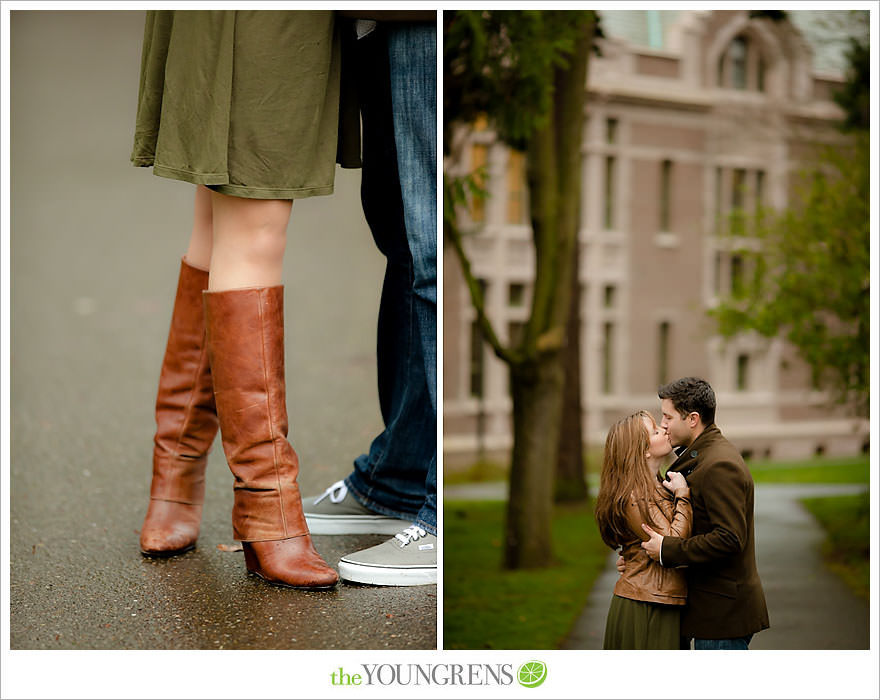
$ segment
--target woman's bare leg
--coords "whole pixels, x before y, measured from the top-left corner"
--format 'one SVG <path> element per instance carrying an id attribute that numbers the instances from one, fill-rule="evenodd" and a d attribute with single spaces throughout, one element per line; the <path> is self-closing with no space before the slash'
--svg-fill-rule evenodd
<path id="1" fill-rule="evenodd" d="M 287 227 L 291 211 L 292 200 L 265 200 L 247 199 L 211 192 L 213 235 L 210 265 L 209 292 L 243 288 L 281 285 Z"/>
<path id="2" fill-rule="evenodd" d="M 193 226 L 185 259 L 189 265 L 202 270 L 208 270 L 210 266 L 213 243 L 213 221 L 211 191 L 203 185 L 199 185 L 196 190 L 194 211 Z"/>

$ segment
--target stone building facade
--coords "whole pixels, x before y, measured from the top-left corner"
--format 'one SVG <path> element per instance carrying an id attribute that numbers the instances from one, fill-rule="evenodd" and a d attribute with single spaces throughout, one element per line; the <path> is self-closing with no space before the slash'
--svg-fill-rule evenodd
<path id="1" fill-rule="evenodd" d="M 841 116 L 831 94 L 843 79 L 842 42 L 827 41 L 830 32 L 847 32 L 846 12 L 793 11 L 785 24 L 753 19 L 744 11 L 603 11 L 602 57 L 591 57 L 582 150 L 583 186 L 579 240 L 580 256 L 583 431 L 588 443 L 602 445 L 607 428 L 620 417 L 643 407 L 658 413 L 657 386 L 680 375 L 704 376 L 717 391 L 717 425 L 748 456 L 784 459 L 819 454 L 855 454 L 868 448 L 868 421 L 845 407 L 829 407 L 828 396 L 812 387 L 808 370 L 783 340 L 747 336 L 723 343 L 705 312 L 749 274 L 744 262 L 718 232 L 733 210 L 753 211 L 760 206 L 785 207 L 793 174 L 817 143 L 833 143 L 839 136 L 832 123 Z M 534 262 L 522 155 L 503 146 L 482 123 L 455 135 L 459 157 L 444 164 L 450 172 L 467 172 L 485 165 L 490 196 L 462 214 L 473 271 L 483 283 L 490 317 L 501 337 L 512 337 L 528 313 Z M 448 247 L 444 255 L 443 338 L 444 455 L 448 469 L 482 455 L 503 457 L 512 445 L 507 370 L 476 332 L 473 311 L 454 252 Z"/>

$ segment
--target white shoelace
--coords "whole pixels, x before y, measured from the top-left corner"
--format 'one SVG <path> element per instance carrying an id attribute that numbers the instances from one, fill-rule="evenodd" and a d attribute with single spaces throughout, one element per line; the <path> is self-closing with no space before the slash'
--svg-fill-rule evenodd
<path id="1" fill-rule="evenodd" d="M 403 531 L 395 535 L 395 538 L 403 544 L 399 546 L 403 547 L 427 535 L 426 531 L 416 525 L 413 525 Z"/>
<path id="2" fill-rule="evenodd" d="M 324 493 L 314 500 L 313 505 L 316 505 L 325 498 L 329 496 L 331 503 L 337 504 L 343 501 L 347 493 L 347 487 L 343 480 L 340 480 L 326 489 Z"/>

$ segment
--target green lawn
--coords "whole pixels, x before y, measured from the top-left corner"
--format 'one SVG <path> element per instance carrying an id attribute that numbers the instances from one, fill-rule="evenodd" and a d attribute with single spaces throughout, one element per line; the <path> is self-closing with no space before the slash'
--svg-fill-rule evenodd
<path id="1" fill-rule="evenodd" d="M 609 550 L 599 539 L 591 507 L 587 505 L 556 507 L 553 534 L 557 563 L 552 568 L 523 571 L 505 571 L 501 569 L 504 502 L 447 502 L 444 511 L 444 647 L 450 649 L 556 649 L 569 630 L 576 616 L 583 608 L 594 581 L 603 568 Z"/>
<path id="2" fill-rule="evenodd" d="M 847 458 L 815 458 L 807 460 L 780 462 L 749 460 L 748 465 L 756 483 L 868 483 L 870 468 L 868 454 Z"/>
<path id="3" fill-rule="evenodd" d="M 870 537 L 869 533 L 870 515 L 870 504 L 869 493 L 865 492 L 860 494 L 830 497 L 804 499 L 803 503 L 818 520 L 826 531 L 827 538 L 823 545 L 823 555 L 830 568 L 837 573 L 854 592 L 861 597 L 868 599 L 870 588 L 870 570 L 869 557 Z"/>
<path id="4" fill-rule="evenodd" d="M 554 649 L 565 638 L 584 606 L 594 582 L 602 570 L 609 551 L 599 537 L 590 505 L 556 507 L 554 522 L 554 547 L 558 563 L 550 569 L 508 572 L 501 569 L 501 549 L 505 503 L 497 502 L 446 501 L 444 511 L 444 647 L 451 649 Z M 858 592 L 868 590 L 868 496 L 812 499 L 806 503 L 829 533 L 826 555 L 830 565 Z M 822 458 L 791 462 L 748 461 L 756 483 L 869 483 L 869 459 L 866 455 L 850 459 Z"/>

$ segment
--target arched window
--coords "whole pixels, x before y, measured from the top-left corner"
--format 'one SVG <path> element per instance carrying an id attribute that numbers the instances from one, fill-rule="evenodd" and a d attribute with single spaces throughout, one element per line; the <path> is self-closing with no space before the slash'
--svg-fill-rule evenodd
<path id="1" fill-rule="evenodd" d="M 737 37 L 731 43 L 728 50 L 729 64 L 729 87 L 744 90 L 747 86 L 747 57 L 748 45 L 746 41 L 743 37 Z"/>
<path id="2" fill-rule="evenodd" d="M 747 90 L 764 91 L 765 85 L 766 62 L 755 42 L 744 35 L 737 35 L 728 45 L 726 49 L 719 57 L 718 66 L 717 83 L 719 87 L 738 90 Z"/>

